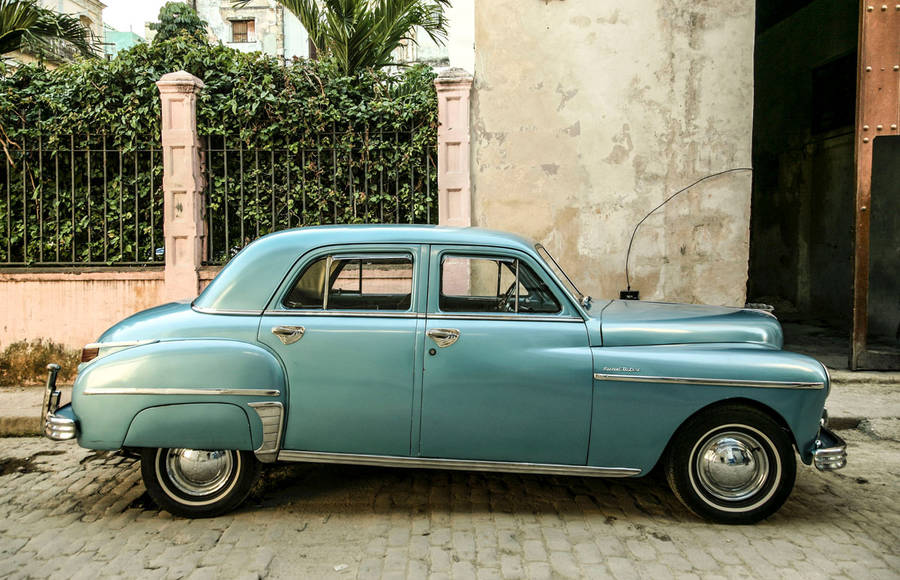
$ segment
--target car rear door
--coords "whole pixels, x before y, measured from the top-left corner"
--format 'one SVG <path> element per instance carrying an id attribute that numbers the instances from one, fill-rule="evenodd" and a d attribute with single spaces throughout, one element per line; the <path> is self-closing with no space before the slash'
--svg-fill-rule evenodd
<path id="1" fill-rule="evenodd" d="M 574 307 L 534 258 L 518 251 L 461 246 L 431 246 L 421 416 L 420 455 L 424 457 L 574 465 L 586 464 L 590 430 L 592 395 L 592 360 L 585 323 Z"/>
<path id="2" fill-rule="evenodd" d="M 277 352 L 286 367 L 289 385 L 288 404 L 282 449 L 321 452 L 405 456 L 410 454 L 411 431 L 417 359 L 422 357 L 424 321 L 418 318 L 424 307 L 426 271 L 421 266 L 427 255 L 420 245 L 372 245 L 323 248 L 302 258 L 261 318 L 258 339 Z"/>

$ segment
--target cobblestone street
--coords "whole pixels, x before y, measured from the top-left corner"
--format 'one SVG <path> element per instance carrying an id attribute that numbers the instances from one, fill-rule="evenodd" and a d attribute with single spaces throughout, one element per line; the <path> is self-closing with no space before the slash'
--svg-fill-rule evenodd
<path id="1" fill-rule="evenodd" d="M 144 492 L 137 461 L 118 455 L 82 450 L 73 443 L 59 444 L 37 438 L 0 438 L 0 577 L 24 577 L 273 578 L 448 578 L 545 578 L 549 577 L 634 578 L 899 578 L 900 566 L 900 443 L 874 440 L 859 431 L 843 431 L 849 443 L 850 463 L 843 471 L 825 474 L 801 466 L 795 491 L 785 507 L 767 522 L 745 528 L 704 524 L 681 507 L 660 478 L 613 480 L 294 464 L 268 470 L 249 502 L 235 514 L 211 520 L 183 520 L 157 510 Z"/>

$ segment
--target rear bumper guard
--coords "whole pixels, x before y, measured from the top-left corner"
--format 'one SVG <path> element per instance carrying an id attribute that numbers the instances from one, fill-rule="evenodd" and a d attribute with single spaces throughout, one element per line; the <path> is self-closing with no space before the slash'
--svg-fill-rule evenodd
<path id="1" fill-rule="evenodd" d="M 51 440 L 60 441 L 72 439 L 77 436 L 77 427 L 74 420 L 56 413 L 60 406 L 61 392 L 56 389 L 57 376 L 60 369 L 59 365 L 50 363 L 47 367 L 49 372 L 42 408 L 41 428 L 45 436 Z"/>

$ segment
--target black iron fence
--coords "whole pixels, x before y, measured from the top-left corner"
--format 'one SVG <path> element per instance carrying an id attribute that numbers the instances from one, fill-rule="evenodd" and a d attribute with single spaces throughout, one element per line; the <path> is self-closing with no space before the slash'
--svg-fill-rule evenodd
<path id="1" fill-rule="evenodd" d="M 218 136 L 206 136 L 206 172 L 207 264 L 223 264 L 246 244 L 264 234 L 292 227 L 325 224 L 378 223 L 437 223 L 437 198 L 436 143 L 430 133 L 412 128 L 407 131 L 373 130 L 365 127 L 321 132 L 298 142 L 287 141 L 276 147 L 247 145 L 240 141 Z"/>
<path id="2" fill-rule="evenodd" d="M 163 229 L 162 158 L 158 144 L 135 145 L 117 143 L 103 134 L 52 135 L 5 143 L 0 155 L 0 267 L 47 266 L 153 265 L 163 262 Z"/>
<path id="3" fill-rule="evenodd" d="M 206 265 L 223 264 L 251 240 L 274 231 L 306 225 L 364 223 L 437 223 L 437 148 L 432 134 L 412 127 L 407 131 L 348 129 L 317 133 L 301 142 L 278 141 L 278 146 L 257 146 L 219 136 L 204 136 L 207 238 Z M 159 143 L 138 145 L 118 143 L 104 134 L 46 135 L 0 147 L 0 267 L 75 266 L 144 266 L 164 264 L 162 154 Z"/>

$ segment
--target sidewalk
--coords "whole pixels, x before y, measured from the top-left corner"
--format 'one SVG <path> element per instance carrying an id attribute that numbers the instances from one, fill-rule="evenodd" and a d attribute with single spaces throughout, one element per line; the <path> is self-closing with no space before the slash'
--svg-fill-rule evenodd
<path id="1" fill-rule="evenodd" d="M 829 412 L 832 427 L 838 430 L 858 428 L 867 433 L 878 438 L 900 441 L 900 372 L 856 372 L 832 370 L 832 389 L 826 405 Z M 44 386 L 29 387 L 0 387 L 0 436 L 40 435 L 40 414 L 44 391 Z M 62 402 L 70 401 L 71 387 L 62 387 Z"/>

